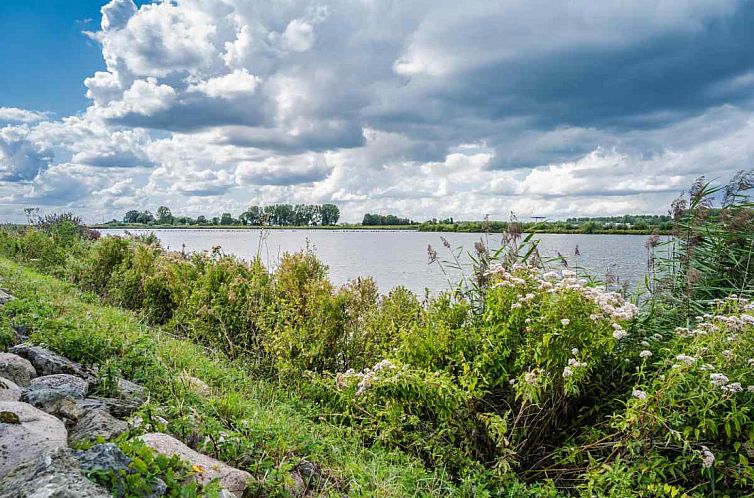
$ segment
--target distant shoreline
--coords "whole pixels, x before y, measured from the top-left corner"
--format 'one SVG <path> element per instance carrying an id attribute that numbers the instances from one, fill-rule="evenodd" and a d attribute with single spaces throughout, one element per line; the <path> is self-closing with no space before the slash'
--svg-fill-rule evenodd
<path id="1" fill-rule="evenodd" d="M 89 225 L 89 228 L 98 230 L 107 229 L 132 230 L 257 230 L 265 229 L 274 230 L 307 230 L 362 231 L 400 231 L 434 233 L 488 233 L 483 230 L 450 230 L 441 225 L 436 230 L 426 225 L 359 225 L 297 226 L 249 226 L 227 225 L 104 225 Z M 551 230 L 539 228 L 534 233 L 541 234 L 601 235 L 671 235 L 669 231 L 655 230 L 594 230 L 590 232 L 575 230 L 569 230 L 555 229 Z M 490 231 L 489 233 L 499 233 L 496 231 Z M 524 228 L 524 232 L 530 232 Z"/>

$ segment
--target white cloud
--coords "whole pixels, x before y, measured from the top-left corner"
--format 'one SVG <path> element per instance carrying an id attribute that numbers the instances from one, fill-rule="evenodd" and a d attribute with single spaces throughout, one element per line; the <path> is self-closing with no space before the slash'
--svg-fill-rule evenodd
<path id="1" fill-rule="evenodd" d="M 249 96 L 254 94 L 260 82 L 260 79 L 251 74 L 244 68 L 230 73 L 193 84 L 188 87 L 188 92 L 200 92 L 210 97 L 216 98 L 235 99 Z"/>
<path id="2" fill-rule="evenodd" d="M 33 111 L 12 107 L 0 107 L 0 123 L 4 122 L 25 123 L 32 123 L 48 119 L 48 113 Z"/>
<path id="3" fill-rule="evenodd" d="M 311 23 L 301 19 L 293 19 L 287 26 L 282 35 L 282 47 L 287 50 L 298 52 L 304 52 L 310 50 L 314 44 L 314 29 Z"/>
<path id="4" fill-rule="evenodd" d="M 345 221 L 358 221 L 365 211 L 393 212 L 419 219 L 430 217 L 479 218 L 486 213 L 505 218 L 510 210 L 555 217 L 635 211 L 663 212 L 665 203 L 699 174 L 724 177 L 754 160 L 751 90 L 753 69 L 742 55 L 754 37 L 740 11 L 751 6 L 733 0 L 603 1 L 483 1 L 419 0 L 411 2 L 329 0 L 270 2 L 258 0 L 171 0 L 137 6 L 130 0 L 112 0 L 102 8 L 101 30 L 89 36 L 101 44 L 105 70 L 82 76 L 91 106 L 78 115 L 53 120 L 46 114 L 9 107 L 0 108 L 0 122 L 18 124 L 0 129 L 0 198 L 94 209 L 116 216 L 125 207 L 166 204 L 176 211 L 239 210 L 251 202 L 340 202 Z M 714 63 L 715 72 L 697 71 Z"/>

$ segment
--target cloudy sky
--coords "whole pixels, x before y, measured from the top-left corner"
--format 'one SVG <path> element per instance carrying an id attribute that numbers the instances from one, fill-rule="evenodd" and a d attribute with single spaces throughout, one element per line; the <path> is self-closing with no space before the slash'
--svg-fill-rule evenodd
<path id="1" fill-rule="evenodd" d="M 0 221 L 23 220 L 22 207 L 38 206 L 47 211 L 72 210 L 93 221 L 120 216 L 128 209 L 154 209 L 163 203 L 179 214 L 238 213 L 250 204 L 334 202 L 340 206 L 345 221 L 357 221 L 367 212 L 393 213 L 418 219 L 452 216 L 459 219 L 506 218 L 511 211 L 522 217 L 666 212 L 668 203 L 699 174 L 725 179 L 736 171 L 754 167 L 754 3 L 750 0 L 521 0 L 341 0 L 183 0 L 152 2 L 125 0 L 2 0 L 0 12 Z"/>

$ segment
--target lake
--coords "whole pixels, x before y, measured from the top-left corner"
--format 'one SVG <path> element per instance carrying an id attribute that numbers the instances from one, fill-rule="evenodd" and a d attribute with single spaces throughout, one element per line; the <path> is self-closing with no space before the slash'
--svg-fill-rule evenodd
<path id="1" fill-rule="evenodd" d="M 373 230 L 336 230 L 276 229 L 268 230 L 246 229 L 160 229 L 154 230 L 130 230 L 131 233 L 155 233 L 165 247 L 171 250 L 208 251 L 215 246 L 221 246 L 224 252 L 249 260 L 259 254 L 268 267 L 274 267 L 283 253 L 297 251 L 309 246 L 329 267 L 330 279 L 338 285 L 360 276 L 370 276 L 375 279 L 381 292 L 385 292 L 402 284 L 422 297 L 426 288 L 433 292 L 450 289 L 448 279 L 436 264 L 428 265 L 427 245 L 432 245 L 441 260 L 451 259 L 451 254 L 443 245 L 440 237 L 445 237 L 453 248 L 462 246 L 466 251 L 473 251 L 474 243 L 487 236 L 483 234 Z M 628 284 L 632 290 L 642 284 L 646 268 L 647 255 L 645 245 L 646 235 L 541 234 L 539 248 L 543 258 L 556 257 L 560 252 L 572 266 L 577 265 L 602 278 L 609 271 Z M 488 235 L 489 247 L 499 247 L 501 235 Z M 126 231 L 120 229 L 102 229 L 103 234 L 120 235 Z M 577 245 L 581 255 L 575 256 Z M 468 256 L 461 259 L 468 264 Z"/>

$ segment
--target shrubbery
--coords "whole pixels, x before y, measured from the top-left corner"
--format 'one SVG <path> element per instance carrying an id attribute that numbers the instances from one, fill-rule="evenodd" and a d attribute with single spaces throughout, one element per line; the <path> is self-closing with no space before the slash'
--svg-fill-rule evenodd
<path id="1" fill-rule="evenodd" d="M 149 322 L 245 362 L 247 370 L 320 403 L 317 416 L 353 430 L 368 444 L 397 448 L 422 460 L 429 468 L 444 469 L 463 493 L 478 496 L 556 496 L 561 493 L 589 496 L 741 496 L 754 487 L 754 420 L 754 305 L 739 295 L 751 295 L 749 260 L 753 238 L 746 204 L 729 204 L 715 216 L 702 216 L 694 210 L 706 209 L 705 190 L 698 187 L 678 217 L 679 238 L 672 240 L 671 259 L 653 269 L 650 292 L 640 308 L 620 294 L 587 282 L 568 270 L 548 272 L 534 252 L 514 245 L 519 233 L 508 236 L 514 250 L 491 255 L 480 245 L 473 285 L 461 292 L 445 293 L 422 302 L 404 288 L 380 297 L 372 279 L 359 279 L 337 289 L 327 278 L 327 268 L 309 251 L 285 255 L 272 273 L 257 260 L 245 262 L 221 253 L 186 255 L 166 252 L 155 242 L 111 237 L 88 242 L 65 227 L 0 233 L 0 249 L 7 255 L 69 280 L 113 303 L 140 312 Z M 75 343 L 79 356 L 134 346 L 114 342 Z M 82 324 L 64 324 L 59 332 L 47 331 L 46 338 L 65 350 L 66 328 Z M 721 245 L 738 252 L 717 257 L 711 248 Z M 235 401 L 229 400 L 216 410 L 233 416 Z M 650 257 L 658 242 L 652 238 L 648 243 Z"/>

